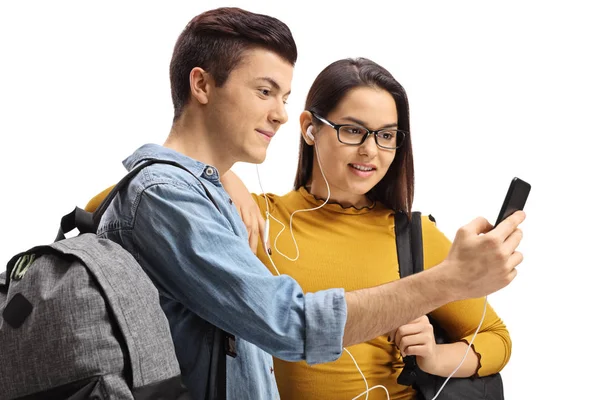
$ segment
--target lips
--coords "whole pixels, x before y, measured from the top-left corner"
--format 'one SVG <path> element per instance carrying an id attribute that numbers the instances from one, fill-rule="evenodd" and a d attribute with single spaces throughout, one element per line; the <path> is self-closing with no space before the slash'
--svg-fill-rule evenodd
<path id="1" fill-rule="evenodd" d="M 369 178 L 374 175 L 377 169 L 374 165 L 370 164 L 352 163 L 348 165 L 351 173 L 361 178 Z"/>
<path id="2" fill-rule="evenodd" d="M 264 130 L 256 129 L 257 132 L 265 136 L 269 139 L 271 139 L 275 134 L 275 132 L 268 131 Z"/>
<path id="3" fill-rule="evenodd" d="M 368 172 L 369 172 L 373 171 L 377 169 L 374 165 L 370 164 L 358 164 L 350 163 L 349 166 L 359 171 Z"/>

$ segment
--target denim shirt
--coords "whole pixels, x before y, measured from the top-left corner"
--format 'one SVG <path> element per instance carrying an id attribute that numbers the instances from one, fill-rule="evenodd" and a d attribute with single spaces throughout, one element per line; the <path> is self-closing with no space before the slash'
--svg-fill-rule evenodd
<path id="1" fill-rule="evenodd" d="M 333 361 L 340 357 L 347 310 L 343 288 L 304 294 L 298 283 L 288 275 L 273 276 L 250 249 L 246 229 L 227 193 L 222 187 L 217 169 L 162 146 L 147 143 L 123 162 L 129 171 L 142 161 L 156 159 L 176 161 L 192 172 L 195 176 L 180 168 L 164 164 L 154 164 L 142 170 L 114 200 L 102 218 L 98 232 L 100 236 L 115 241 L 132 253 L 158 289 L 162 307 L 168 319 L 184 381 L 194 398 L 201 398 L 200 388 L 195 387 L 195 377 L 205 373 L 196 363 L 198 345 L 194 335 L 202 327 L 201 318 L 236 336 L 237 358 L 227 357 L 227 395 L 229 399 L 279 399 L 272 364 L 272 356 L 289 361 L 305 360 L 310 364 Z M 218 205 L 217 210 L 196 178 L 202 181 Z"/>

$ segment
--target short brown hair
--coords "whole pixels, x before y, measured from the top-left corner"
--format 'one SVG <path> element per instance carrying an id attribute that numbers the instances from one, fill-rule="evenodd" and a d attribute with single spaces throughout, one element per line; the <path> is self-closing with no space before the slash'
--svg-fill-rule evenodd
<path id="1" fill-rule="evenodd" d="M 367 194 L 371 199 L 379 201 L 394 211 L 405 211 L 410 217 L 414 194 L 414 169 L 410 130 L 408 100 L 404 89 L 388 71 L 376 63 L 365 58 L 339 60 L 329 65 L 317 76 L 308 93 L 305 105 L 305 109 L 326 118 L 350 90 L 359 87 L 375 87 L 385 90 L 391 94 L 395 101 L 398 118 L 398 129 L 405 131 L 407 134 L 401 148 L 397 149 L 394 159 L 383 179 Z M 301 137 L 299 160 L 294 186 L 296 190 L 303 186 L 307 185 L 312 173 L 313 159 L 313 147 L 308 145 Z M 319 120 L 313 117 L 313 124 L 318 127 L 322 124 Z"/>
<path id="2" fill-rule="evenodd" d="M 297 48 L 291 32 L 286 24 L 275 18 L 265 15 L 253 13 L 239 8 L 224 7 L 211 10 L 198 15 L 191 20 L 180 35 L 175 45 L 170 65 L 170 72 L 171 92 L 174 109 L 174 121 L 179 118 L 190 97 L 189 75 L 192 69 L 196 67 L 202 68 L 213 76 L 217 86 L 222 86 L 226 81 L 230 73 L 239 63 L 245 51 L 250 48 L 261 47 L 275 52 L 293 66 L 297 58 Z"/>

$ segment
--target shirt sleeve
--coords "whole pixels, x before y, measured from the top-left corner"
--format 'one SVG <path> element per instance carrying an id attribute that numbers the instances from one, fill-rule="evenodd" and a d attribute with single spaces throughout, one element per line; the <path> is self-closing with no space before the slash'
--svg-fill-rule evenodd
<path id="1" fill-rule="evenodd" d="M 501 371 L 510 359 L 512 344 L 508 330 L 488 301 L 485 317 L 479 332 L 475 338 L 472 346 L 479 359 L 479 364 L 476 374 L 480 376 L 486 376 Z M 451 341 L 463 341 L 468 344 L 471 340 L 480 322 L 484 311 L 485 297 L 453 302 L 434 310 L 431 315 L 447 333 Z M 442 262 L 446 257 L 453 243 L 426 217 L 422 218 L 425 270 Z"/>
<path id="2" fill-rule="evenodd" d="M 200 189 L 164 183 L 147 187 L 141 195 L 136 211 L 132 237 L 143 266 L 164 295 L 180 302 L 195 314 L 226 331 L 256 345 L 276 357 L 290 361 L 306 360 L 310 364 L 334 361 L 341 355 L 343 333 L 346 320 L 345 294 L 343 289 L 333 289 L 304 294 L 296 281 L 289 276 L 273 276 L 250 249 L 246 239 L 239 237 L 233 232 L 230 223 Z"/>

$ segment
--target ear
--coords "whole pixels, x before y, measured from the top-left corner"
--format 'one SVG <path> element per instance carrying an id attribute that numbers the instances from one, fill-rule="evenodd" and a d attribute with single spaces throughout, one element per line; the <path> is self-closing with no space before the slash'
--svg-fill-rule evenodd
<path id="1" fill-rule="evenodd" d="M 306 110 L 301 113 L 300 118 L 300 124 L 302 136 L 304 140 L 309 146 L 313 146 L 315 142 L 307 134 L 308 129 L 311 125 L 313 127 L 312 131 L 313 137 L 316 133 L 316 129 L 313 123 L 312 114 Z"/>
<path id="2" fill-rule="evenodd" d="M 189 77 L 190 90 L 191 98 L 196 100 L 201 104 L 208 104 L 210 94 L 214 85 L 214 80 L 208 72 L 199 67 L 196 67 L 191 70 Z"/>

